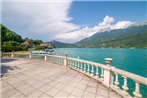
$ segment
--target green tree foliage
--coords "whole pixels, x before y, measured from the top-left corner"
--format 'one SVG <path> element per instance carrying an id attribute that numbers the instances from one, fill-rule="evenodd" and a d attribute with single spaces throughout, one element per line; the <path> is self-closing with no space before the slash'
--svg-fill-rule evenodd
<path id="1" fill-rule="evenodd" d="M 20 46 L 20 43 L 19 43 L 15 41 L 5 41 L 7 42 L 3 42 L 2 45 L 5 46 Z"/>
<path id="2" fill-rule="evenodd" d="M 0 27 L 1 25 L 1 39 L 2 43 L 6 41 L 15 41 L 21 43 L 22 41 L 22 37 L 19 35 L 11 31 L 1 24 Z"/>

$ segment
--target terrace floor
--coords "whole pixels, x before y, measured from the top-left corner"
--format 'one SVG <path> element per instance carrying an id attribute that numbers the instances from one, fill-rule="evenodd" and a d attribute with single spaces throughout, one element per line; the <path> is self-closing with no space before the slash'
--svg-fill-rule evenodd
<path id="1" fill-rule="evenodd" d="M 122 97 L 110 89 L 107 88 L 95 80 L 83 74 L 69 68 L 62 65 L 52 63 L 43 61 L 44 60 L 31 59 L 33 60 L 27 59 L 2 59 L 1 64 L 1 89 L 0 87 L 1 94 L 1 98 L 122 98 Z"/>

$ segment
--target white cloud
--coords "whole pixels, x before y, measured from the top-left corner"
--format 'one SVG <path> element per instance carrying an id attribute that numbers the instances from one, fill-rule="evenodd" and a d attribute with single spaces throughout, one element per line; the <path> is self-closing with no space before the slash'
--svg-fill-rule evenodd
<path id="1" fill-rule="evenodd" d="M 127 21 L 120 21 L 115 24 L 113 24 L 114 20 L 114 18 L 107 15 L 106 15 L 101 23 L 97 23 L 99 24 L 97 25 L 92 28 L 87 27 L 71 32 L 66 33 L 62 33 L 55 36 L 57 37 L 54 37 L 60 41 L 69 42 L 76 42 L 81 40 L 81 39 L 89 37 L 96 33 L 101 32 L 108 31 L 116 29 L 122 29 L 127 27 L 131 25 L 133 22 Z"/>
<path id="2" fill-rule="evenodd" d="M 134 22 L 126 21 L 120 21 L 118 22 L 114 25 L 111 26 L 111 29 L 122 29 L 126 28 Z"/>
<path id="3" fill-rule="evenodd" d="M 70 22 L 72 18 L 73 17 L 68 16 L 69 10 L 71 6 L 72 0 L 65 0 L 61 2 L 58 0 L 53 0 L 49 2 L 3 2 L 2 5 L 2 22 L 5 24 L 9 25 L 13 25 L 13 28 L 16 29 L 23 29 L 19 31 L 22 33 L 22 32 L 24 33 L 29 32 L 29 34 L 22 34 L 25 35 L 29 35 L 30 33 L 30 37 L 32 34 L 34 38 L 36 36 L 34 35 L 42 36 L 42 39 L 47 41 L 48 40 L 53 39 L 54 35 L 62 33 L 67 32 L 78 29 L 80 26 L 76 24 Z M 15 1 L 19 1 L 17 0 L 12 0 Z M 39 1 L 41 0 L 36 0 Z"/>

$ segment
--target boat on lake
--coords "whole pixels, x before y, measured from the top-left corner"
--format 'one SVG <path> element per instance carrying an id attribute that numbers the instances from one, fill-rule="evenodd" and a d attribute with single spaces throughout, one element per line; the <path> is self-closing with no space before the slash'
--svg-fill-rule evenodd
<path id="1" fill-rule="evenodd" d="M 32 51 L 32 54 L 53 54 L 54 50 L 55 49 L 46 49 L 44 50 Z"/>

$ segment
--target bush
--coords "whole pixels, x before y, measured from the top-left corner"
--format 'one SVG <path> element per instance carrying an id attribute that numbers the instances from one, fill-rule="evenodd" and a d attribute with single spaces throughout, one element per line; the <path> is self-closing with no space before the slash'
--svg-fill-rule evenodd
<path id="1" fill-rule="evenodd" d="M 43 50 L 45 48 L 38 46 L 34 48 L 36 49 L 34 50 Z"/>
<path id="2" fill-rule="evenodd" d="M 21 51 L 22 50 L 21 47 L 17 46 L 13 47 L 15 46 L 2 46 L 1 49 L 2 52 L 8 52 L 17 51 Z"/>
<path id="3" fill-rule="evenodd" d="M 28 47 L 21 47 L 21 50 L 24 51 L 28 51 Z"/>

